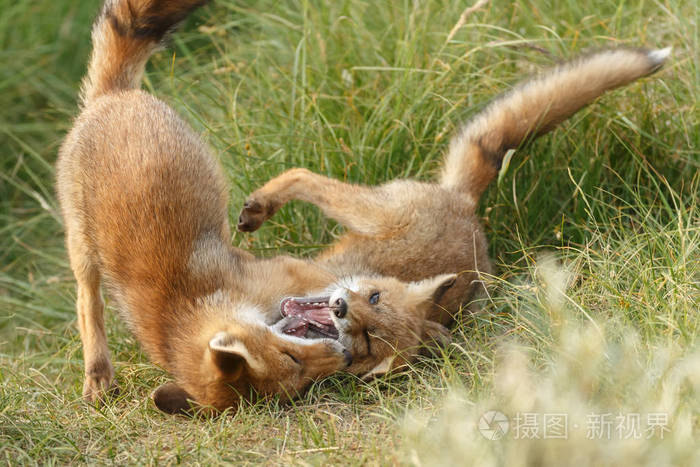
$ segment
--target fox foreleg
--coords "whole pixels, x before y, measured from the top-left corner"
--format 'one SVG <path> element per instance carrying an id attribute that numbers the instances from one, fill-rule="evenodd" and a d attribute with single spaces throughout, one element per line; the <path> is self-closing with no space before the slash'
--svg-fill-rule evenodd
<path id="1" fill-rule="evenodd" d="M 378 234 L 391 217 L 390 203 L 382 189 L 346 183 L 317 174 L 302 168 L 295 168 L 287 171 L 269 181 L 249 196 L 244 205 L 238 221 L 238 230 L 251 232 L 257 230 L 263 223 L 274 215 L 283 205 L 292 200 L 300 200 L 314 204 L 327 216 L 335 220 L 350 230 L 360 233 L 370 235 Z"/>

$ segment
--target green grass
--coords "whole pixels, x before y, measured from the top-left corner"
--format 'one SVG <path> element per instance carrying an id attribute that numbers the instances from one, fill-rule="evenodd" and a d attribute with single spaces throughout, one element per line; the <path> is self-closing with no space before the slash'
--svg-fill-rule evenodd
<path id="1" fill-rule="evenodd" d="M 480 465 L 519 464 L 697 465 L 700 433 L 700 317 L 700 175 L 700 71 L 698 67 L 700 7 L 695 2 L 678 0 L 627 2 L 524 1 L 494 2 L 472 15 L 448 43 L 447 37 L 467 4 L 454 1 L 408 2 L 294 2 L 218 0 L 196 14 L 149 65 L 145 87 L 175 107 L 207 140 L 225 168 L 231 184 L 231 219 L 235 219 L 245 195 L 285 168 L 300 166 L 353 182 L 378 183 L 398 177 L 431 178 L 456 126 L 522 77 L 584 50 L 616 45 L 675 47 L 668 66 L 656 76 L 612 93 L 575 116 L 554 133 L 517 152 L 501 182 L 488 190 L 481 207 L 496 271 L 480 311 L 454 330 L 454 343 L 441 358 L 420 362 L 409 372 L 366 384 L 344 374 L 319 383 L 291 407 L 271 401 L 241 407 L 229 416 L 210 420 L 173 419 L 157 412 L 147 396 L 169 376 L 149 363 L 112 309 L 108 313 L 109 339 L 122 392 L 112 403 L 96 409 L 81 403 L 82 355 L 74 314 L 75 291 L 63 244 L 53 188 L 53 161 L 76 110 L 76 95 L 89 50 L 89 28 L 99 3 L 39 0 L 27 2 L 0 1 L 0 405 L 0 462 L 28 464 L 106 463 L 139 464 L 245 462 L 326 464 L 461 463 Z M 508 414 L 564 412 L 584 426 L 586 413 L 668 413 L 670 433 L 647 440 L 587 440 L 585 428 L 572 430 L 568 440 L 521 440 L 510 434 L 500 441 L 486 441 L 475 429 L 480 414 L 492 408 Z M 261 255 L 284 253 L 307 256 L 333 240 L 340 230 L 312 207 L 294 202 L 254 235 L 235 234 L 232 242 Z"/>

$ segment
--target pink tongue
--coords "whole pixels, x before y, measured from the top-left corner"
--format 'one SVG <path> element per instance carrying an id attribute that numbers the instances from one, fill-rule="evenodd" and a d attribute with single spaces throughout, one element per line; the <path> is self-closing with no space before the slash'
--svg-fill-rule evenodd
<path id="1" fill-rule="evenodd" d="M 282 304 L 282 315 L 289 318 L 304 318 L 308 321 L 314 321 L 321 324 L 328 325 L 332 325 L 333 321 L 330 317 L 330 310 L 327 305 L 327 298 L 325 302 L 320 300 L 317 302 L 305 303 L 300 303 L 293 299 L 285 299 Z"/>
<path id="2" fill-rule="evenodd" d="M 308 320 L 302 317 L 297 316 L 292 318 L 288 318 L 288 322 L 283 328 L 283 332 L 287 334 L 299 337 L 304 337 L 308 331 L 309 325 Z"/>
<path id="3" fill-rule="evenodd" d="M 333 321 L 330 317 L 331 310 L 325 306 L 321 308 L 316 308 L 309 310 L 305 313 L 305 317 L 309 320 L 314 321 L 321 324 L 328 325 L 333 325 Z"/>
<path id="4" fill-rule="evenodd" d="M 304 301 L 297 301 L 298 299 L 289 298 L 284 300 L 281 305 L 282 314 L 288 320 L 282 330 L 287 334 L 304 338 L 311 327 L 317 330 L 329 327 L 334 329 L 333 321 L 330 316 L 331 311 L 327 305 L 328 297 L 321 297 L 317 299 L 307 299 Z"/>

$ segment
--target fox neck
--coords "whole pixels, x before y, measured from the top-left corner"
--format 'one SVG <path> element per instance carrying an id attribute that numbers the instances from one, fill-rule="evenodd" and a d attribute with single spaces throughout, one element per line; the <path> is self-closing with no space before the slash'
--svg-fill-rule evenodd
<path id="1" fill-rule="evenodd" d="M 150 280 L 144 280 L 121 287 L 122 294 L 118 288 L 116 295 L 126 313 L 127 322 L 145 350 L 154 361 L 171 371 L 179 355 L 192 354 L 191 349 L 179 349 L 185 344 L 201 347 L 203 353 L 206 343 L 185 340 L 180 342 L 179 336 L 197 336 L 204 320 L 209 320 L 211 325 L 224 324 L 226 320 L 224 316 L 217 316 L 211 312 L 202 314 L 201 305 L 202 299 L 216 293 L 224 295 L 235 293 L 236 283 L 240 281 L 244 263 L 251 258 L 247 253 L 224 244 L 222 240 L 210 235 L 202 235 L 195 243 L 186 265 L 179 270 L 166 274 L 160 274 Z"/>

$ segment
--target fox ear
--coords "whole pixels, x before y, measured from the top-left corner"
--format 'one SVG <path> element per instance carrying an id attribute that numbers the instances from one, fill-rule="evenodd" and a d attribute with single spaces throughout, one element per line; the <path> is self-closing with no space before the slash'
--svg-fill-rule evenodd
<path id="1" fill-rule="evenodd" d="M 392 355 L 383 359 L 381 362 L 368 372 L 360 377 L 364 381 L 369 381 L 376 377 L 383 375 L 387 373 L 391 370 L 392 366 L 395 356 Z"/>
<path id="2" fill-rule="evenodd" d="M 154 391 L 152 398 L 156 406 L 162 411 L 169 414 L 174 414 L 191 415 L 194 402 L 192 396 L 179 386 L 171 382 L 161 386 Z"/>
<path id="3" fill-rule="evenodd" d="M 256 360 L 250 353 L 244 343 L 233 336 L 224 332 L 220 332 L 211 339 L 209 343 L 209 348 L 212 361 L 217 368 L 231 381 L 238 379 L 245 367 L 254 369 L 259 366 Z"/>
<path id="4" fill-rule="evenodd" d="M 440 300 L 440 299 L 448 289 L 454 285 L 458 276 L 455 274 L 442 274 L 416 282 L 409 283 L 409 291 L 420 301 L 429 301 L 436 302 Z"/>

